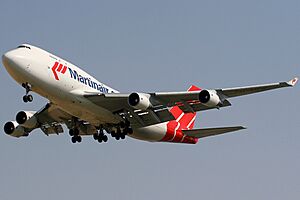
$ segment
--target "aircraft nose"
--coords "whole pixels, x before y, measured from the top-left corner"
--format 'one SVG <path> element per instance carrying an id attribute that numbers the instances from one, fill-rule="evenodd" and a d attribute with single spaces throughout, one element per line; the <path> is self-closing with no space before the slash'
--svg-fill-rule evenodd
<path id="1" fill-rule="evenodd" d="M 13 56 L 11 52 L 11 51 L 7 52 L 6 53 L 2 55 L 2 61 L 4 65 L 7 63 L 11 62 L 13 60 Z"/>
<path id="2" fill-rule="evenodd" d="M 22 68 L 27 62 L 26 55 L 22 52 L 17 49 L 9 51 L 2 55 L 2 59 L 3 65 L 4 65 L 6 69 L 13 69 Z"/>
<path id="3" fill-rule="evenodd" d="M 18 54 L 16 54 L 15 50 L 10 50 L 12 51 L 9 51 L 2 55 L 2 62 L 3 64 L 6 68 L 13 64 L 15 64 L 18 60 Z"/>

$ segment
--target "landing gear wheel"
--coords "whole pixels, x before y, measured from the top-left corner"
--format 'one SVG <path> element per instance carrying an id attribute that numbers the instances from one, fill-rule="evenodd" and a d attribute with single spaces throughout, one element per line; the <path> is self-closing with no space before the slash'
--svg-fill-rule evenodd
<path id="1" fill-rule="evenodd" d="M 115 131 L 111 131 L 111 136 L 113 137 L 117 136 L 116 135 Z"/>
<path id="2" fill-rule="evenodd" d="M 108 140 L 108 139 L 107 135 L 105 135 L 102 127 L 100 128 L 99 128 L 98 132 L 93 135 L 94 139 L 98 141 L 100 143 L 109 141 Z M 111 132 L 112 136 L 116 133 L 114 133 L 112 132 L 114 131 Z"/>
<path id="3" fill-rule="evenodd" d="M 71 139 L 72 143 L 76 143 L 77 141 L 77 139 L 74 135 Z"/>
<path id="4" fill-rule="evenodd" d="M 82 141 L 82 137 L 81 136 L 77 136 L 76 138 L 78 143 L 81 143 Z"/>
<path id="5" fill-rule="evenodd" d="M 123 134 L 121 134 L 120 138 L 123 139 L 125 139 L 125 135 Z"/>
<path id="6" fill-rule="evenodd" d="M 102 133 L 100 132 L 98 136 L 99 137 L 101 137 L 101 139 L 104 135 L 103 131 Z"/>
<path id="7" fill-rule="evenodd" d="M 33 96 L 32 95 L 28 95 L 27 98 L 28 102 L 32 102 L 33 100 Z"/>
<path id="8" fill-rule="evenodd" d="M 26 92 L 25 96 L 23 96 L 23 100 L 25 103 L 30 102 L 34 101 L 33 100 L 33 99 L 32 95 L 28 95 L 28 94 L 31 90 L 31 86 L 27 81 L 26 83 L 22 83 L 22 87 L 25 88 Z"/>
<path id="9" fill-rule="evenodd" d="M 117 140 L 121 139 L 120 138 L 120 136 L 118 135 L 114 138 Z"/>
<path id="10" fill-rule="evenodd" d="M 23 96 L 23 102 L 27 103 L 28 101 L 27 95 Z"/>
<path id="11" fill-rule="evenodd" d="M 94 140 L 98 140 L 99 137 L 97 133 L 93 134 L 93 136 Z"/>
<path id="12" fill-rule="evenodd" d="M 107 142 L 108 140 L 108 139 L 107 135 L 104 135 L 102 139 L 103 139 L 104 142 Z"/>

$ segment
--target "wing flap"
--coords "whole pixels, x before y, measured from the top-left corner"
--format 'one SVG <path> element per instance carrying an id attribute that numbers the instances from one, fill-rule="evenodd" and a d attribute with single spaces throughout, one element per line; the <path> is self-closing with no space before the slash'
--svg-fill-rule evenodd
<path id="1" fill-rule="evenodd" d="M 43 125 L 40 127 L 43 132 L 47 135 L 53 134 L 57 134 L 57 135 L 61 133 L 63 133 L 63 129 L 61 124 L 60 124 L 54 123 L 56 124 L 50 124 L 52 125 L 47 124 Z"/>
<path id="2" fill-rule="evenodd" d="M 212 136 L 218 135 L 230 132 L 238 131 L 239 130 L 246 129 L 245 127 L 239 126 L 235 126 L 233 127 L 226 127 L 210 128 L 200 129 L 186 130 L 182 130 L 182 131 L 185 135 L 194 137 L 199 138 L 207 137 Z"/>

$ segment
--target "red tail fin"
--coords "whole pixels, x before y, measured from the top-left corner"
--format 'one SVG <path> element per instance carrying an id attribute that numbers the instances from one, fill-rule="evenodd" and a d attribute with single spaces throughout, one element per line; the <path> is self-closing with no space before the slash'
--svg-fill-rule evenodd
<path id="1" fill-rule="evenodd" d="M 161 141 L 165 141 L 179 143 L 188 143 L 193 144 L 197 143 L 198 139 L 193 137 L 187 136 L 182 133 L 182 130 L 186 130 L 193 129 L 196 117 L 196 113 L 185 113 L 177 106 L 175 106 L 170 109 L 170 111 L 176 120 L 171 121 L 167 123 L 167 131 L 165 136 L 163 137 Z M 201 89 L 193 85 L 187 90 L 190 91 L 197 91 L 201 90 Z"/>
<path id="2" fill-rule="evenodd" d="M 179 130 L 186 129 L 192 129 L 194 126 L 195 119 L 196 117 L 196 113 L 185 113 L 177 106 L 173 106 L 170 111 L 173 115 L 175 117 L 176 121 L 180 123 L 180 125 Z M 196 86 L 192 85 L 188 90 L 189 91 L 197 91 L 202 90 Z"/>

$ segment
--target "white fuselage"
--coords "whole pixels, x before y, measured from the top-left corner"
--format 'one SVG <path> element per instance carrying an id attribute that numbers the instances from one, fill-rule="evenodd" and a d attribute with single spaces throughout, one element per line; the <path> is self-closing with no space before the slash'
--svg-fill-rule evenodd
<path id="1" fill-rule="evenodd" d="M 20 84 L 28 82 L 31 86 L 33 91 L 44 97 L 64 111 L 72 115 L 88 122 L 96 126 L 107 123 L 117 123 L 121 120 L 111 112 L 97 105 L 86 99 L 83 95 L 87 94 L 104 93 L 118 93 L 118 91 L 100 82 L 81 69 L 67 61 L 37 47 L 30 45 L 25 45 L 30 48 L 18 48 L 10 51 L 3 55 L 3 62 L 5 67 L 11 76 Z M 149 127 L 145 127 L 140 130 L 134 130 L 134 134 L 131 135 L 132 137 L 144 140 L 153 141 L 160 141 L 164 136 L 166 132 L 166 124 L 161 124 Z"/>

